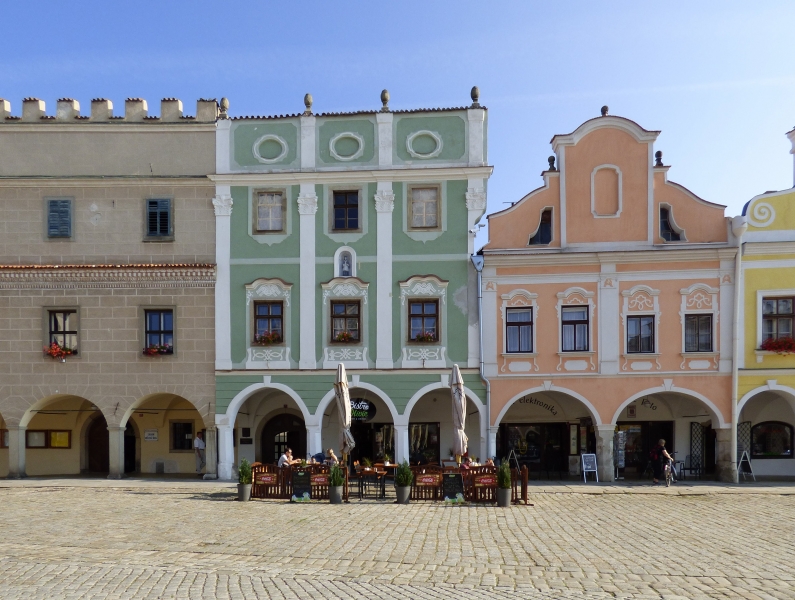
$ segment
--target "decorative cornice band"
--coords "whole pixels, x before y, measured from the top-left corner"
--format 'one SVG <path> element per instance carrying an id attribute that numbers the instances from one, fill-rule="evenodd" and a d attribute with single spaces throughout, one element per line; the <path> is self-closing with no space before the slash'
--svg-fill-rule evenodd
<path id="1" fill-rule="evenodd" d="M 215 267 L 211 265 L 199 265 L 187 267 L 165 266 L 128 267 L 111 265 L 101 266 L 37 267 L 0 267 L 0 289 L 75 289 L 79 288 L 94 289 L 102 288 L 125 289 L 152 288 L 213 288 L 215 284 Z"/>

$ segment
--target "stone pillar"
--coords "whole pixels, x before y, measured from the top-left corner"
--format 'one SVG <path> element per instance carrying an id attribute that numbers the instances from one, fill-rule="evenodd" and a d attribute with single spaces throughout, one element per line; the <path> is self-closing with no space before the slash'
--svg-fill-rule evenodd
<path id="1" fill-rule="evenodd" d="M 488 427 L 488 435 L 487 458 L 504 458 L 502 457 L 496 457 L 497 447 L 497 435 L 500 427 Z M 497 462 L 495 459 L 495 465 Z"/>
<path id="2" fill-rule="evenodd" d="M 231 327 L 230 272 L 231 214 L 233 202 L 231 196 L 231 188 L 227 186 L 218 186 L 217 190 L 218 194 L 212 201 L 214 208 L 216 220 L 216 273 L 215 296 L 215 344 L 216 356 L 215 369 L 220 370 L 232 370 L 231 349 Z"/>
<path id="3" fill-rule="evenodd" d="M 392 271 L 392 215 L 394 207 L 394 194 L 392 190 L 392 183 L 378 181 L 378 190 L 375 196 L 375 205 L 377 216 L 377 236 L 376 307 L 377 311 L 376 364 L 376 369 L 392 369 L 394 365 L 392 353 L 392 321 L 393 301 L 392 288 L 393 284 Z"/>
<path id="4" fill-rule="evenodd" d="M 204 479 L 209 480 L 213 480 L 218 478 L 218 463 L 217 456 L 218 452 L 217 441 L 217 431 L 216 427 L 206 427 L 206 437 L 205 441 L 206 447 L 206 465 Z"/>
<path id="5" fill-rule="evenodd" d="M 120 479 L 125 476 L 124 465 L 125 460 L 124 453 L 124 439 L 126 427 L 108 426 L 109 438 L 109 479 Z"/>
<path id="6" fill-rule="evenodd" d="M 316 294 L 315 217 L 318 205 L 318 200 L 313 184 L 301 183 L 298 200 L 300 256 L 299 261 L 300 299 L 299 303 L 300 319 L 300 348 L 299 369 L 317 369 L 316 337 L 316 311 L 315 300 Z"/>
<path id="7" fill-rule="evenodd" d="M 613 453 L 613 444 L 615 429 L 613 424 L 595 426 L 597 454 L 597 464 L 599 479 L 600 482 L 613 482 L 615 476 Z"/>
<path id="8" fill-rule="evenodd" d="M 721 429 L 716 429 L 716 440 L 717 444 L 716 453 L 716 475 L 718 480 L 722 482 L 738 483 L 738 472 L 736 463 L 732 458 L 732 428 L 728 427 Z"/>
<path id="9" fill-rule="evenodd" d="M 232 469 L 234 461 L 233 430 L 228 423 L 217 423 L 217 432 L 219 455 L 217 469 L 218 479 L 227 480 L 232 480 Z"/>
<path id="10" fill-rule="evenodd" d="M 396 453 L 395 459 L 397 463 L 402 463 L 405 459 L 407 462 L 410 458 L 409 445 L 408 424 L 395 424 L 396 440 L 395 455 Z"/>
<path id="11" fill-rule="evenodd" d="M 9 466 L 8 479 L 19 479 L 27 477 L 26 470 L 26 427 L 7 425 L 8 429 L 9 443 Z"/>
<path id="12" fill-rule="evenodd" d="M 307 425 L 307 439 L 308 443 L 307 445 L 310 456 L 324 451 L 322 446 L 321 425 L 317 424 L 318 425 Z"/>

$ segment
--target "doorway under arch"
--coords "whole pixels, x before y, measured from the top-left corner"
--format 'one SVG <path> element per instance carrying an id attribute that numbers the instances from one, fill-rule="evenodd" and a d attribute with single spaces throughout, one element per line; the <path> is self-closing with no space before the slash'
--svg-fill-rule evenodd
<path id="1" fill-rule="evenodd" d="M 291 414 L 283 413 L 272 418 L 263 426 L 260 440 L 262 463 L 276 463 L 286 448 L 291 448 L 295 458 L 305 458 L 307 451 L 307 430 L 303 418 Z"/>
<path id="2" fill-rule="evenodd" d="M 107 427 L 107 422 L 103 414 L 99 414 L 91 423 L 88 430 L 86 438 L 88 457 L 88 472 L 95 474 L 107 474 L 109 471 L 109 433 Z"/>

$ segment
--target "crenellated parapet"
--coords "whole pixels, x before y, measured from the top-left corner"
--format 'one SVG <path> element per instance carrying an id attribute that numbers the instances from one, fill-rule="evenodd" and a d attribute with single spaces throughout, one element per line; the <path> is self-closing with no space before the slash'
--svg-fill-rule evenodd
<path id="1" fill-rule="evenodd" d="M 13 115 L 11 102 L 0 98 L 0 124 L 32 123 L 213 123 L 221 116 L 220 105 L 216 99 L 198 99 L 195 116 L 183 115 L 183 102 L 176 98 L 162 98 L 160 109 L 160 116 L 149 116 L 147 100 L 140 98 L 127 98 L 124 103 L 124 115 L 114 115 L 114 107 L 111 99 L 97 98 L 91 100 L 90 115 L 81 115 L 80 104 L 77 100 L 70 98 L 61 98 L 57 100 L 55 115 L 47 115 L 45 100 L 29 97 L 23 99 L 21 115 Z"/>

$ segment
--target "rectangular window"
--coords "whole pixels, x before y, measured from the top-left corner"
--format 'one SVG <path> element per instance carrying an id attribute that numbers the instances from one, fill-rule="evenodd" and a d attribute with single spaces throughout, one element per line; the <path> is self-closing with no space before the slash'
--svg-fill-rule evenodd
<path id="1" fill-rule="evenodd" d="M 685 352 L 713 352 L 712 315 L 686 315 L 685 320 Z"/>
<path id="2" fill-rule="evenodd" d="M 26 430 L 26 448 L 47 448 L 47 430 Z"/>
<path id="3" fill-rule="evenodd" d="M 438 188 L 411 188 L 411 227 L 417 229 L 422 229 L 437 228 L 439 223 L 439 215 Z"/>
<path id="4" fill-rule="evenodd" d="M 71 430 L 48 430 L 48 447 L 56 449 L 71 449 Z"/>
<path id="5" fill-rule="evenodd" d="M 571 307 L 562 307 L 562 349 L 564 352 L 589 351 L 588 330 L 589 325 L 588 314 L 588 307 L 573 306 Z"/>
<path id="6" fill-rule="evenodd" d="M 171 451 L 193 451 L 193 421 L 181 422 L 175 422 L 171 422 Z"/>
<path id="7" fill-rule="evenodd" d="M 627 316 L 627 353 L 654 353 L 654 316 Z"/>
<path id="8" fill-rule="evenodd" d="M 332 323 L 332 327 L 331 338 L 332 342 L 345 343 L 357 343 L 360 339 L 360 306 L 358 301 L 339 301 L 331 303 Z"/>
<path id="9" fill-rule="evenodd" d="M 435 342 L 439 340 L 438 314 L 438 300 L 418 300 L 409 302 L 409 317 L 410 321 L 409 334 L 409 341 L 420 342 Z"/>
<path id="10" fill-rule="evenodd" d="M 254 307 L 255 315 L 254 343 L 267 344 L 274 344 L 283 342 L 283 302 L 257 302 Z"/>
<path id="11" fill-rule="evenodd" d="M 0 429 L 0 448 L 9 448 L 9 433 L 7 429 Z"/>
<path id="12" fill-rule="evenodd" d="M 284 195 L 280 192 L 265 192 L 257 194 L 256 225 L 257 232 L 282 232 L 284 229 Z"/>
<path id="13" fill-rule="evenodd" d="M 510 353 L 533 352 L 532 337 L 533 320 L 531 308 L 507 308 L 506 313 L 506 351 Z"/>
<path id="14" fill-rule="evenodd" d="M 74 352 L 78 346 L 77 315 L 77 310 L 50 310 L 49 313 L 49 344 L 55 343 L 62 348 L 69 349 Z"/>
<path id="15" fill-rule="evenodd" d="M 793 298 L 763 298 L 763 333 L 762 337 L 763 341 L 769 339 L 779 339 L 793 336 Z"/>
<path id="16" fill-rule="evenodd" d="M 72 234 L 72 201 L 69 199 L 52 199 L 47 201 L 47 234 L 48 238 L 70 238 Z"/>
<path id="17" fill-rule="evenodd" d="M 148 348 L 157 347 L 160 352 L 168 354 L 173 353 L 174 336 L 174 329 L 173 310 L 161 310 L 145 310 L 145 335 L 146 345 Z"/>
<path id="18" fill-rule="evenodd" d="M 333 229 L 337 231 L 352 230 L 359 230 L 359 206 L 358 191 L 335 191 L 333 194 Z"/>
<path id="19" fill-rule="evenodd" d="M 168 237 L 172 235 L 171 203 L 171 199 L 151 199 L 147 201 L 147 231 L 147 236 L 152 237 Z"/>

